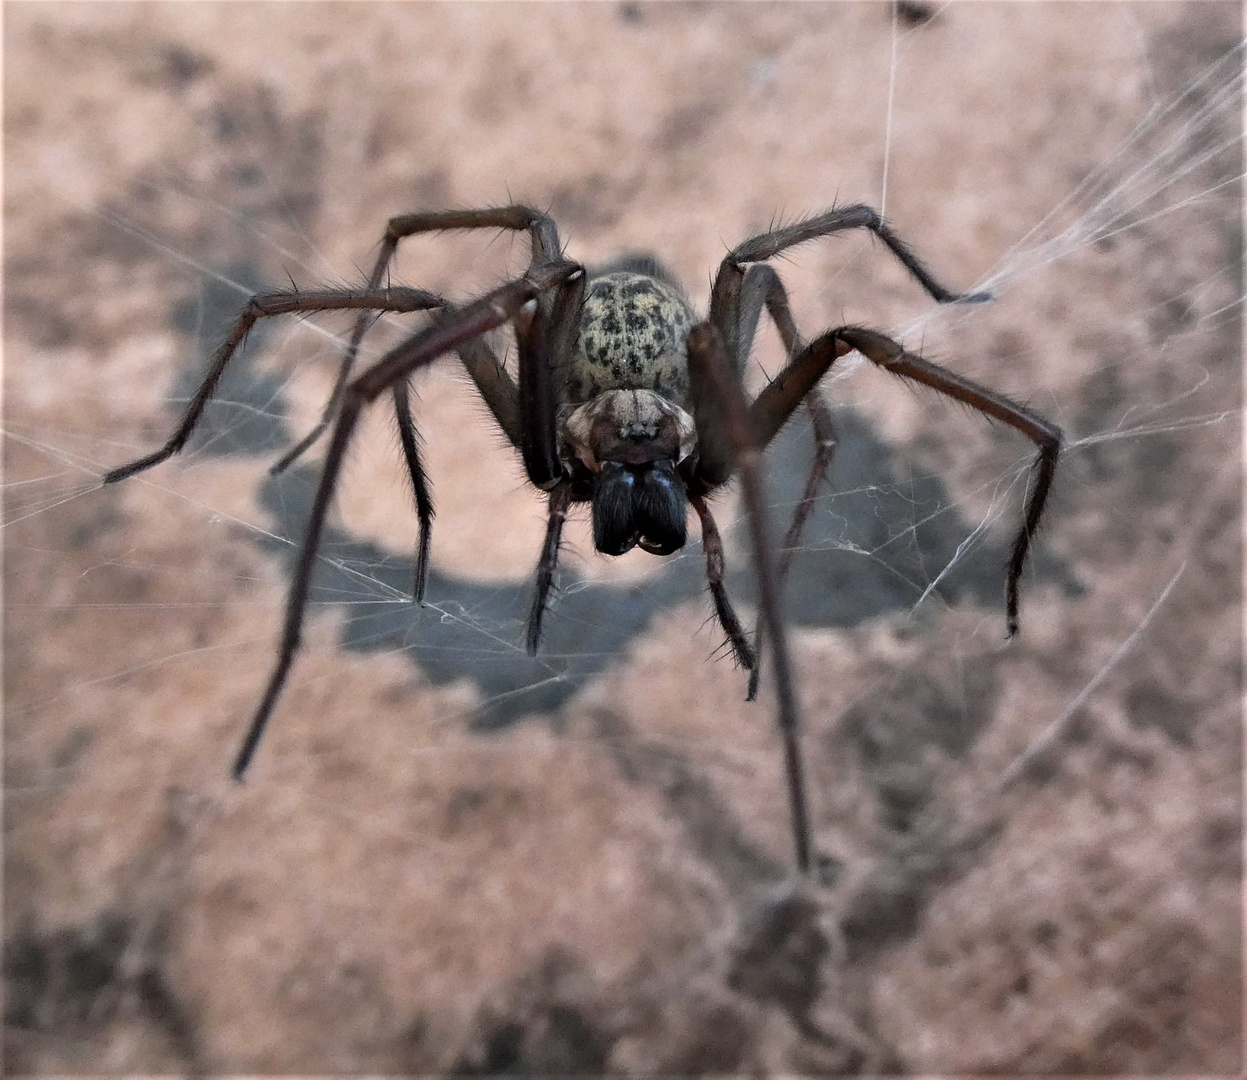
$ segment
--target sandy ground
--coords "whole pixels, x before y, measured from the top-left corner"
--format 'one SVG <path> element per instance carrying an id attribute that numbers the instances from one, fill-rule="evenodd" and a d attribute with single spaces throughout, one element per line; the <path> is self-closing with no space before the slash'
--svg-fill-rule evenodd
<path id="1" fill-rule="evenodd" d="M 1239 7 L 1226 4 L 952 4 L 895 26 L 889 4 L 9 5 L 5 17 L 5 1039 L 9 1072 L 547 1072 L 1236 1072 L 1241 1029 L 1240 217 Z M 1003 568 L 1031 452 L 1024 439 L 871 369 L 828 381 L 840 444 L 787 592 L 809 761 L 821 881 L 796 884 L 769 676 L 759 704 L 744 703 L 744 675 L 718 654 L 695 527 L 681 556 L 596 557 L 583 518 L 573 523 L 542 657 L 524 656 L 521 629 L 544 506 L 453 362 L 419 376 L 417 410 L 438 509 L 428 607 L 404 601 L 415 528 L 388 419 L 376 411 L 353 449 L 326 545 L 306 647 L 245 785 L 231 784 L 227 769 L 273 658 L 284 591 L 317 457 L 273 480 L 264 467 L 315 420 L 331 385 L 343 322 L 259 327 L 188 453 L 122 486 L 98 489 L 105 470 L 159 444 L 248 290 L 360 281 L 390 213 L 499 203 L 511 198 L 552 210 L 572 256 L 591 266 L 625 251 L 656 252 L 700 305 L 726 247 L 784 217 L 856 200 L 876 204 L 952 288 L 988 283 L 996 303 L 938 312 L 880 246 L 854 236 L 807 246 L 779 264 L 806 334 L 846 321 L 886 328 L 953 369 L 1023 400 L 1064 428 L 1069 443 L 1023 601 L 1022 636 L 1004 644 Z M 462 299 L 523 269 L 523 244 L 492 235 L 412 241 L 393 278 Z M 767 478 L 778 530 L 810 466 L 808 425 L 798 419 L 773 447 Z M 751 616 L 753 589 L 744 523 L 732 493 L 716 501 L 733 594 Z M 783 361 L 767 331 L 751 386 Z M 1021 771 L 1010 767 L 1054 723 L 1056 738 Z M 378 325 L 369 356 L 411 322 Z"/>

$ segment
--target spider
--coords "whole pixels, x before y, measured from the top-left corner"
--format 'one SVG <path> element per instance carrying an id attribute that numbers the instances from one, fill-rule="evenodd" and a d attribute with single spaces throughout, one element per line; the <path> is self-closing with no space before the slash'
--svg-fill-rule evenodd
<path id="1" fill-rule="evenodd" d="M 233 777 L 243 779 L 299 649 L 313 565 L 346 450 L 364 407 L 389 391 L 419 518 L 413 596 L 424 599 L 433 511 L 408 399 L 408 380 L 416 370 L 455 352 L 504 433 L 520 454 L 530 483 L 547 494 L 548 519 L 526 631 L 527 650 L 535 655 L 556 568 L 564 523 L 572 503 L 590 503 L 595 548 L 617 556 L 635 547 L 663 557 L 684 547 L 689 506 L 699 517 L 708 586 L 716 616 L 738 663 L 750 672 L 749 697 L 756 691 L 760 650 L 765 640 L 772 658 L 797 869 L 811 873 L 810 819 L 800 745 L 795 685 L 777 593 L 782 572 L 767 534 L 758 456 L 802 403 L 811 414 L 817 445 L 815 463 L 783 548 L 792 551 L 835 447 L 831 421 L 816 385 L 837 359 L 854 351 L 895 375 L 938 391 L 1020 432 L 1039 449 L 1006 575 L 1007 635 L 1018 629 L 1019 583 L 1055 474 L 1061 442 L 1059 429 L 1022 405 L 911 353 L 885 334 L 860 326 L 838 326 L 806 343 L 795 326 L 784 285 L 767 261 L 798 244 L 856 228 L 872 232 L 936 302 L 978 302 L 990 296 L 945 290 L 875 211 L 864 205 L 841 206 L 753 237 L 726 254 L 714 278 L 707 317 L 700 320 L 672 277 L 655 260 L 634 255 L 592 273 L 564 257 L 556 225 L 548 215 L 520 205 L 404 215 L 390 220 L 366 288 L 276 292 L 254 296 L 241 312 L 170 438 L 158 451 L 107 472 L 102 481 L 110 484 L 157 465 L 183 448 L 235 351 L 257 320 L 283 314 L 360 309 L 330 400 L 318 425 L 271 469 L 276 473 L 291 463 L 332 425 L 333 429 L 289 591 L 278 657 L 234 764 Z M 461 306 L 421 289 L 382 286 L 400 241 L 416 233 L 496 228 L 530 234 L 531 260 L 524 274 Z M 724 591 L 724 548 L 706 499 L 738 474 L 758 579 L 759 617 L 751 641 Z M 369 321 L 379 313 L 429 311 L 432 319 L 353 379 L 350 373 Z M 775 324 L 788 353 L 788 363 L 753 400 L 747 400 L 741 381 L 764 308 Z M 510 324 L 518 352 L 518 377 L 513 379 L 483 335 Z"/>

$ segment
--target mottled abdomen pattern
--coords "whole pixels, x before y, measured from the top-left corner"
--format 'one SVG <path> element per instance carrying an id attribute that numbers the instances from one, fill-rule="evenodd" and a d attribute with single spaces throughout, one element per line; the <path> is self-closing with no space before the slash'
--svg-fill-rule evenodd
<path id="1" fill-rule="evenodd" d="M 694 320 L 692 309 L 677 288 L 649 276 L 632 272 L 613 272 L 594 279 L 589 283 L 581 316 L 579 345 L 568 385 L 569 402 L 580 404 L 605 391 L 616 389 L 650 389 L 681 408 L 687 404 L 688 386 L 686 339 Z"/>

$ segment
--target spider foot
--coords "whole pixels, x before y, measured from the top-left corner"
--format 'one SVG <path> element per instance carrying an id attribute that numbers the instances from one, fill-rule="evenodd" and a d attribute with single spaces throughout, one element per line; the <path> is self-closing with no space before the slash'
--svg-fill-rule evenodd
<path id="1" fill-rule="evenodd" d="M 173 451 L 164 449 L 113 469 L 106 473 L 101 479 L 101 485 L 106 485 L 118 482 L 158 464 L 171 456 Z"/>

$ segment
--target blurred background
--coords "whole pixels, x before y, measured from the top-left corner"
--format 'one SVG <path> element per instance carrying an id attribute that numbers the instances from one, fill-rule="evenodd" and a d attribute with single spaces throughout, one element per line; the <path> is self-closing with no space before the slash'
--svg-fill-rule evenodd
<path id="1" fill-rule="evenodd" d="M 1241 1047 L 1241 11 L 1232 4 L 10 4 L 5 6 L 5 1066 L 13 1071 L 466 1072 L 1236 1071 Z M 704 312 L 712 273 L 729 247 L 777 222 L 851 201 L 876 205 L 950 289 L 991 288 L 994 304 L 937 310 L 882 246 L 849 234 L 796 249 L 777 262 L 805 336 L 844 322 L 879 327 L 953 370 L 1019 399 L 1063 428 L 1068 443 L 1023 596 L 1021 636 L 1005 643 L 1002 585 L 1034 448 L 970 411 L 850 360 L 825 381 L 839 446 L 789 575 L 786 602 L 800 682 L 821 884 L 797 893 L 769 668 L 753 705 L 712 621 L 696 528 L 678 556 L 598 557 L 584 515 L 571 522 L 541 656 L 525 656 L 522 629 L 544 525 L 544 503 L 452 359 L 415 378 L 416 410 L 437 511 L 427 606 L 408 602 L 415 520 L 389 415 L 370 415 L 351 451 L 321 557 L 305 646 L 245 785 L 227 772 L 273 661 L 287 582 L 323 446 L 277 479 L 266 468 L 320 416 L 351 320 L 271 320 L 255 328 L 188 452 L 120 486 L 98 489 L 100 475 L 163 442 L 216 344 L 254 290 L 361 283 L 392 213 L 512 201 L 550 210 L 572 257 L 591 267 L 628 251 L 656 254 Z M 525 240 L 488 233 L 406 240 L 392 280 L 466 299 L 524 270 Z M 813 441 L 803 414 L 781 433 L 766 460 L 771 526 L 781 535 L 810 468 Z M 753 619 L 753 578 L 743 520 L 731 489 L 715 501 L 735 601 Z M 776 334 L 764 326 L 748 378 L 757 391 L 784 361 Z M 420 320 L 382 318 L 364 341 L 373 358 Z"/>

